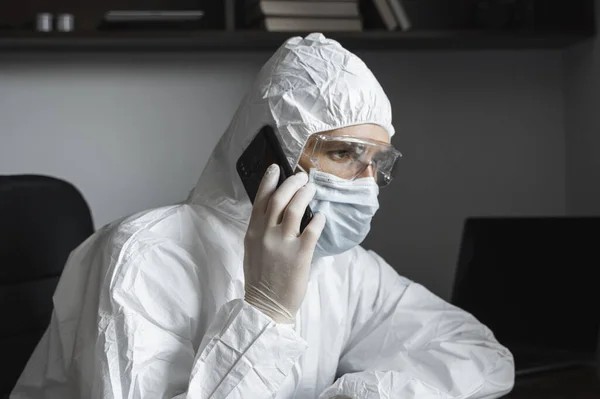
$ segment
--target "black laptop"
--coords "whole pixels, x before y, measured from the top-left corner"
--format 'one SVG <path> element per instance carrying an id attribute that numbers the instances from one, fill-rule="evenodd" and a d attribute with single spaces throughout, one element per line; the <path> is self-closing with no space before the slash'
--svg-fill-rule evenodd
<path id="1" fill-rule="evenodd" d="M 451 302 L 469 312 L 493 330 L 497 339 L 514 353 L 517 375 L 567 367 L 597 364 L 598 360 L 600 333 L 600 281 L 597 277 L 600 271 L 600 217 L 586 218 L 553 217 L 548 218 L 470 218 L 465 223 Z"/>

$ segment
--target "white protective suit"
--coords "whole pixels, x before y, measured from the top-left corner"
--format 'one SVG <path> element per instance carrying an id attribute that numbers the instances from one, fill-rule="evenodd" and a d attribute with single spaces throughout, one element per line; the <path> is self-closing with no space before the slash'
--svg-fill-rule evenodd
<path id="1" fill-rule="evenodd" d="M 340 394 L 356 398 L 493 398 L 509 391 L 514 383 L 513 355 L 496 341 L 491 331 L 470 315 L 441 300 L 420 285 L 398 275 L 381 257 L 358 246 L 342 255 L 314 260 L 306 295 L 294 325 L 279 325 L 244 301 L 243 241 L 252 207 L 236 172 L 234 163 L 262 125 L 271 124 L 280 135 L 291 163 L 296 163 L 309 134 L 367 122 L 379 124 L 392 134 L 391 107 L 382 89 L 363 61 L 319 33 L 290 39 L 266 63 L 214 151 L 195 189 L 185 203 L 143 212 L 103 227 L 70 255 L 54 297 L 55 309 L 50 323 L 10 398 L 87 399 L 114 398 L 250 398 L 330 398 Z"/>

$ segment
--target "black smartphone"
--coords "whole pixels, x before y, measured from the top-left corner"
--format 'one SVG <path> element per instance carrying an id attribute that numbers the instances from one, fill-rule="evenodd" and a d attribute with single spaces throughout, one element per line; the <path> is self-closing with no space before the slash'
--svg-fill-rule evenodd
<path id="1" fill-rule="evenodd" d="M 286 179 L 294 174 L 288 162 L 278 138 L 271 126 L 266 125 L 262 127 L 253 140 L 245 150 L 236 163 L 236 169 L 242 181 L 246 191 L 252 203 L 254 202 L 260 183 L 268 167 L 273 164 L 280 165 L 280 175 L 277 187 L 279 187 Z M 313 212 L 308 206 L 301 220 L 300 232 L 301 234 L 313 218 Z"/>

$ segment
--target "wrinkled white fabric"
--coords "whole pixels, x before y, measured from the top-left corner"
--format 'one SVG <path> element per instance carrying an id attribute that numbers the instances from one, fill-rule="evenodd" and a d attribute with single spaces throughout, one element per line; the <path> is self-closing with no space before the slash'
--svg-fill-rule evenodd
<path id="1" fill-rule="evenodd" d="M 379 188 L 374 179 L 370 177 L 353 180 L 347 180 L 312 168 L 309 173 L 309 181 L 315 184 L 316 192 L 313 200 L 310 205 L 313 212 L 321 212 L 326 216 L 327 222 L 315 249 L 314 258 L 340 254 L 362 243 L 370 230 L 372 219 L 379 207 L 378 195 Z"/>
<path id="2" fill-rule="evenodd" d="M 267 123 L 277 128 L 290 161 L 294 165 L 309 134 L 366 122 L 379 124 L 393 135 L 390 105 L 379 84 L 362 61 L 322 35 L 290 38 L 265 65 L 213 153 L 197 185 L 185 203 L 144 212 L 103 227 L 70 255 L 54 297 L 54 310 L 51 321 L 10 398 L 45 398 L 49 399 L 152 398 L 329 398 L 346 395 L 352 398 L 495 398 L 511 389 L 514 375 L 512 355 L 494 339 L 493 334 L 473 317 L 441 300 L 418 284 L 399 276 L 381 257 L 358 246 L 342 254 L 314 261 L 305 299 L 293 325 L 279 325 L 244 301 L 243 240 L 252 206 L 235 171 L 235 161 L 260 127 Z"/>

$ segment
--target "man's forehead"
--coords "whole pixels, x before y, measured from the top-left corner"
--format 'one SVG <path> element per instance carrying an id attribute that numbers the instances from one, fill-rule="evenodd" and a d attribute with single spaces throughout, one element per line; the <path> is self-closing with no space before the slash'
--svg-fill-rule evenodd
<path id="1" fill-rule="evenodd" d="M 380 141 L 386 143 L 390 143 L 390 137 L 386 130 L 382 127 L 378 125 L 372 124 L 360 124 L 337 129 L 326 132 L 322 132 L 330 135 L 349 136 L 364 139 Z"/>

